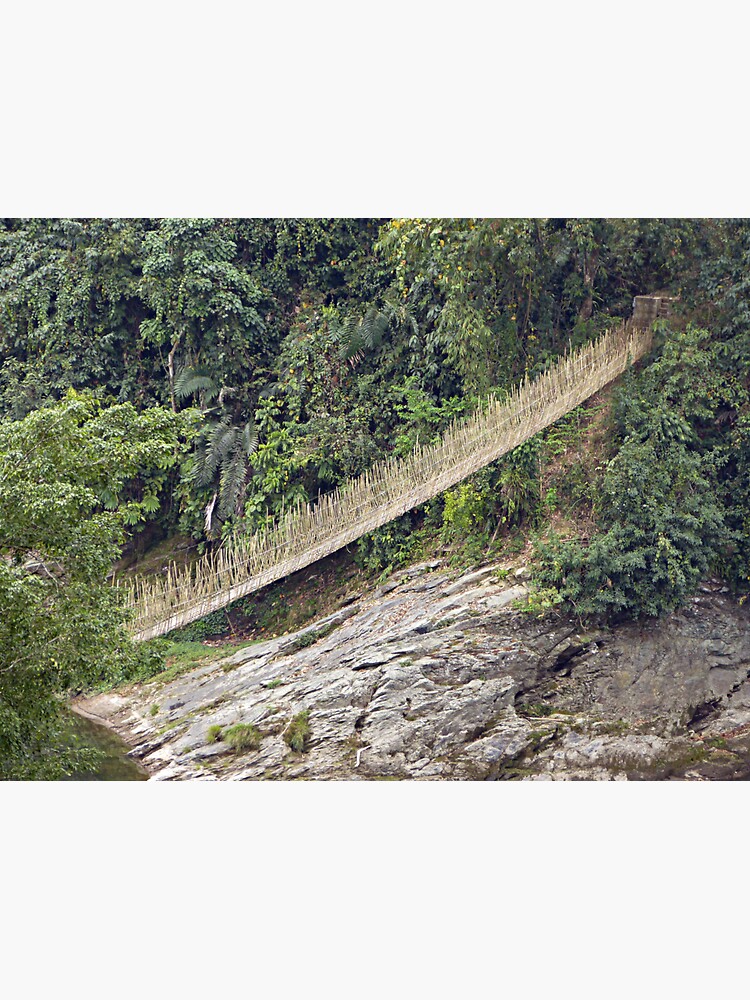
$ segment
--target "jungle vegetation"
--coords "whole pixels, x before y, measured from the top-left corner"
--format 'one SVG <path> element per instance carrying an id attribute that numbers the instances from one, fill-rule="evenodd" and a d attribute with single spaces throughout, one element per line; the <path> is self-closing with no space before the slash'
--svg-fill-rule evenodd
<path id="1" fill-rule="evenodd" d="M 233 534 L 252 531 L 298 498 L 313 499 L 384 456 L 430 440 L 489 393 L 499 393 L 632 312 L 633 296 L 657 291 L 680 297 L 671 320 L 659 322 L 652 357 L 625 378 L 611 397 L 603 440 L 567 451 L 581 420 L 573 416 L 434 501 L 360 541 L 357 558 L 378 571 L 411 558 L 425 534 L 465 546 L 473 557 L 533 534 L 540 606 L 565 603 L 582 615 L 656 616 L 680 605 L 710 571 L 739 592 L 750 579 L 750 224 L 749 220 L 612 219 L 3 219 L 0 233 L 0 778 L 57 777 L 81 764 L 64 738 L 60 695 L 96 684 L 148 676 L 160 662 L 159 643 L 134 647 L 124 631 L 122 610 L 107 578 L 120 555 L 180 534 L 202 550 Z M 583 511 L 588 531 L 575 531 Z M 567 455 L 551 477 L 554 457 Z"/>

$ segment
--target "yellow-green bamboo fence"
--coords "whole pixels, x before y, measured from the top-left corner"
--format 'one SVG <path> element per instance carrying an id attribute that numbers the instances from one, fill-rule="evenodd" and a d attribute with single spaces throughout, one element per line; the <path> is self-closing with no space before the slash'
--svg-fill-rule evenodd
<path id="1" fill-rule="evenodd" d="M 296 505 L 276 523 L 236 543 L 223 546 L 184 570 L 172 564 L 162 578 L 138 579 L 128 586 L 127 602 L 134 612 L 129 626 L 136 640 L 146 640 L 186 625 L 316 561 L 434 497 L 515 448 L 564 415 L 622 373 L 635 360 L 648 351 L 652 334 L 628 322 L 602 336 L 598 341 L 570 352 L 534 381 L 525 380 L 502 401 L 491 398 L 471 416 L 454 422 L 435 445 L 418 445 L 406 458 L 387 458 L 313 503 Z"/>

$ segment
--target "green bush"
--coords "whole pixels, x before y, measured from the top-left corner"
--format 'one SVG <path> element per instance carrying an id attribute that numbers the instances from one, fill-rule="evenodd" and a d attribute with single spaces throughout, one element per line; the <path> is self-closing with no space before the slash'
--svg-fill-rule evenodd
<path id="1" fill-rule="evenodd" d="M 612 505 L 608 530 L 596 534 L 587 545 L 556 540 L 537 546 L 542 563 L 535 577 L 543 587 L 555 587 L 584 614 L 601 613 L 638 617 L 641 613 L 656 616 L 679 607 L 692 592 L 714 562 L 723 534 L 723 517 L 695 460 L 686 462 L 678 470 L 671 461 L 659 461 L 651 446 L 632 444 L 623 449 L 607 475 L 604 488 Z"/>
<path id="2" fill-rule="evenodd" d="M 412 512 L 398 518 L 384 526 L 358 539 L 355 561 L 362 568 L 372 573 L 404 565 L 408 562 L 412 551 Z"/>
<path id="3" fill-rule="evenodd" d="M 597 503 L 598 530 L 587 545 L 556 539 L 537 544 L 539 563 L 535 578 L 540 587 L 554 587 L 582 613 L 637 617 L 642 614 L 656 616 L 679 607 L 695 589 L 702 577 L 719 563 L 731 537 L 725 525 L 726 513 L 717 484 L 716 464 L 705 451 L 700 438 L 663 385 L 664 369 L 656 365 L 642 377 L 629 379 L 617 405 L 617 416 L 624 439 L 619 451 L 607 465 Z"/>
<path id="4" fill-rule="evenodd" d="M 170 633 L 168 639 L 175 642 L 186 641 L 199 642 L 209 637 L 225 635 L 229 631 L 229 627 L 226 610 L 222 609 L 211 613 L 200 619 Z"/>
<path id="5" fill-rule="evenodd" d="M 546 614 L 558 605 L 562 604 L 564 599 L 555 587 L 544 588 L 537 586 L 532 586 L 527 597 L 518 598 L 513 604 L 514 608 L 523 613 L 540 617 Z"/>
<path id="6" fill-rule="evenodd" d="M 491 515 L 492 505 L 492 496 L 489 487 L 486 483 L 478 485 L 473 481 L 469 480 L 446 492 L 444 496 L 443 525 L 443 535 L 446 540 L 453 538 L 463 538 L 479 530 L 485 529 Z"/>
<path id="7" fill-rule="evenodd" d="M 497 463 L 496 494 L 499 519 L 502 524 L 512 527 L 528 521 L 533 523 L 538 516 L 541 502 L 539 479 L 539 456 L 542 442 L 541 435 L 536 435 L 504 457 Z"/>

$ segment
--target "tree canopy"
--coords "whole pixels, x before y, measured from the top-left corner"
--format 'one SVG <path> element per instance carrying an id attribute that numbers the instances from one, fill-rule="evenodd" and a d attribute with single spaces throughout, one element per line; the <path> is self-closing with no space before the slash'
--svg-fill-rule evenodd
<path id="1" fill-rule="evenodd" d="M 104 406 L 91 397 L 70 392 L 62 402 L 36 410 L 20 421 L 0 423 L 0 778 L 54 778 L 77 766 L 78 754 L 66 744 L 58 694 L 63 691 L 126 676 L 136 670 L 147 651 L 134 646 L 122 628 L 125 617 L 115 590 L 104 583 L 120 552 L 126 529 L 158 509 L 160 491 L 168 470 L 179 461 L 182 446 L 190 432 L 190 414 L 176 415 L 160 406 L 138 413 L 130 403 Z"/>

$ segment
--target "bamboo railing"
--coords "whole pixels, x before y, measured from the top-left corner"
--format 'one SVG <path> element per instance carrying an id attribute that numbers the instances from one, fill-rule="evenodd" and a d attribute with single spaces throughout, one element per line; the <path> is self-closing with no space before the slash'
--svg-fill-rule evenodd
<path id="1" fill-rule="evenodd" d="M 435 445 L 418 446 L 406 458 L 387 458 L 312 504 L 298 504 L 276 523 L 235 544 L 225 546 L 183 570 L 172 564 L 163 578 L 139 580 L 129 587 L 126 602 L 134 611 L 129 627 L 135 639 L 143 641 L 182 627 L 312 563 L 425 502 L 522 444 L 618 376 L 649 349 L 652 334 L 628 322 L 602 336 L 598 341 L 568 353 L 557 364 L 533 381 L 525 380 L 502 401 L 492 398 L 471 416 L 454 422 Z"/>

